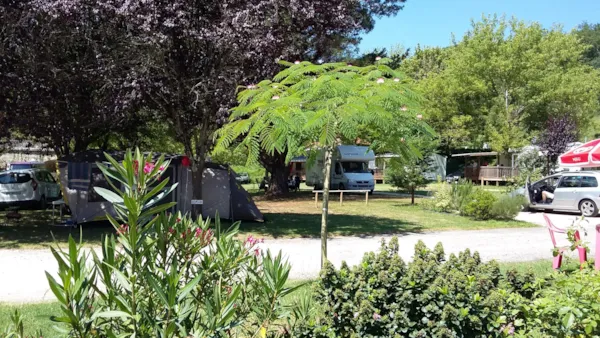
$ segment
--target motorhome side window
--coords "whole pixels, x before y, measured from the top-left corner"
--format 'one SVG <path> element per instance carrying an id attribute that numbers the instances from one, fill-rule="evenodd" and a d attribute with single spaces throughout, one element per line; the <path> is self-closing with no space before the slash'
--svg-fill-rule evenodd
<path id="1" fill-rule="evenodd" d="M 95 191 L 94 187 L 99 187 L 104 188 L 109 190 L 113 190 L 112 188 L 99 168 L 93 167 L 91 170 L 90 182 L 90 186 L 88 192 L 88 202 L 105 202 L 106 200 Z"/>

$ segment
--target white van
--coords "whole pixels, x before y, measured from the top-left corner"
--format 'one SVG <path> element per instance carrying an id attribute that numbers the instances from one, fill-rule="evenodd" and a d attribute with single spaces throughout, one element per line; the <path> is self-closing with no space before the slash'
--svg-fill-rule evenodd
<path id="1" fill-rule="evenodd" d="M 331 189 L 348 190 L 368 190 L 373 192 L 375 187 L 375 182 L 373 174 L 369 167 L 369 162 L 375 161 L 375 155 L 373 151 L 363 146 L 357 146 L 341 145 L 336 147 L 333 154 L 330 187 Z M 306 185 L 314 187 L 316 189 L 322 189 L 324 180 L 324 151 L 320 151 L 315 161 L 308 166 L 306 176 Z"/>

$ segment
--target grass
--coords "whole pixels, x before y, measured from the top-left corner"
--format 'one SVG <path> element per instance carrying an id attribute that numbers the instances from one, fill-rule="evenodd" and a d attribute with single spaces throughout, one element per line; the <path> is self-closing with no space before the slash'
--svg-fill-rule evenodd
<path id="1" fill-rule="evenodd" d="M 533 227 L 537 225 L 518 221 L 477 221 L 455 214 L 439 213 L 422 209 L 418 204 L 421 200 L 416 200 L 416 204 L 411 206 L 409 198 L 401 198 L 386 196 L 374 196 L 369 199 L 369 205 L 365 204 L 364 195 L 344 195 L 344 205 L 339 205 L 339 195 L 333 193 L 329 208 L 329 220 L 328 229 L 331 236 L 363 236 L 385 234 L 396 234 L 420 232 L 431 230 L 474 230 L 498 228 Z M 264 237 L 280 238 L 301 237 L 320 237 L 320 230 L 321 198 L 316 208 L 313 194 L 300 192 L 285 199 L 277 200 L 267 200 L 256 198 L 257 205 L 265 217 L 266 223 L 241 223 L 241 233 Z"/>
<path id="2" fill-rule="evenodd" d="M 533 224 L 517 221 L 477 221 L 454 214 L 440 213 L 422 209 L 418 205 L 422 200 L 416 199 L 417 205 L 410 205 L 410 198 L 381 195 L 374 195 L 369 198 L 369 205 L 365 204 L 364 195 L 344 194 L 344 204 L 340 207 L 338 194 L 332 194 L 329 213 L 329 231 L 331 236 L 364 236 L 386 234 L 398 234 L 420 232 L 432 230 L 472 230 L 500 228 L 533 227 Z M 242 236 L 251 235 L 270 238 L 320 237 L 321 196 L 317 208 L 314 203 L 314 195 L 309 190 L 289 194 L 285 199 L 267 200 L 259 193 L 255 194 L 255 202 L 265 217 L 266 223 L 242 222 L 240 231 Z M 52 225 L 51 211 L 21 211 L 23 217 L 18 221 L 6 219 L 5 214 L 0 213 L 0 249 L 39 248 L 48 248 L 55 240 L 59 243 L 66 243 L 69 235 L 79 239 L 80 233 L 79 229 Z M 109 222 L 85 223 L 81 228 L 84 243 L 91 246 L 100 246 L 101 234 L 115 232 Z"/>
<path id="3" fill-rule="evenodd" d="M 54 238 L 59 243 L 66 243 L 70 234 L 78 239 L 80 235 L 79 229 L 57 225 L 54 225 L 52 218 L 52 213 L 49 209 L 44 211 L 38 210 L 23 210 L 19 212 L 22 216 L 19 220 L 8 219 L 5 212 L 0 212 L 0 249 L 33 248 L 38 248 L 47 247 L 54 242 Z M 101 234 L 115 231 L 110 224 L 106 222 L 100 222 L 98 223 L 89 223 L 84 226 L 82 234 L 84 242 L 89 245 L 100 245 Z"/>

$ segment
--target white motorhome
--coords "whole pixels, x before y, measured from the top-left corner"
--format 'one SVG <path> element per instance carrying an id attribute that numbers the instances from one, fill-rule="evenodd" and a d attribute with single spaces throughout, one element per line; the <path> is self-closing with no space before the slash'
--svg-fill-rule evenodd
<path id="1" fill-rule="evenodd" d="M 372 192 L 375 186 L 375 182 L 373 174 L 369 167 L 369 162 L 375 161 L 375 155 L 373 151 L 363 146 L 358 146 L 340 145 L 335 148 L 332 160 L 331 181 L 330 188 L 342 190 L 368 190 Z M 316 189 L 322 189 L 324 180 L 324 151 L 320 151 L 313 163 L 308 166 L 306 176 L 306 185 L 314 187 Z"/>

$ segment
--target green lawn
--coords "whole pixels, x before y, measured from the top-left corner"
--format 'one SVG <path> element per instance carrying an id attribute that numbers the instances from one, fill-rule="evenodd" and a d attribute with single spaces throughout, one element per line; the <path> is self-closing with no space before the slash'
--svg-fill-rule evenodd
<path id="1" fill-rule="evenodd" d="M 471 230 L 495 228 L 534 227 L 533 224 L 517 221 L 475 221 L 455 214 L 439 213 L 423 209 L 416 205 L 410 205 L 410 198 L 376 195 L 369 197 L 369 205 L 365 204 L 364 195 L 344 194 L 344 205 L 339 206 L 339 194 L 332 194 L 330 206 L 329 229 L 331 236 L 351 236 L 390 234 L 397 234 L 435 230 Z M 320 224 L 321 202 L 315 207 L 313 194 L 309 191 L 300 191 L 280 200 L 265 200 L 259 193 L 254 199 L 266 218 L 266 223 L 243 222 L 241 226 L 242 237 L 251 234 L 258 236 L 270 238 L 320 237 Z M 53 237 L 60 243 L 65 243 L 71 233 L 77 240 L 80 235 L 80 230 L 61 226 L 54 226 L 49 211 L 22 211 L 23 218 L 18 221 L 6 219 L 5 213 L 0 213 L 0 249 L 15 248 L 44 248 L 53 243 Z M 84 242 L 88 245 L 100 245 L 101 234 L 115 232 L 108 222 L 84 224 L 81 229 Z M 417 205 L 422 200 L 416 199 Z"/>
<path id="2" fill-rule="evenodd" d="M 355 195 L 345 196 L 343 206 L 339 205 L 339 195 L 332 194 L 329 210 L 330 214 L 328 228 L 331 236 L 397 234 L 435 230 L 473 230 L 495 228 L 536 227 L 532 224 L 518 221 L 476 221 L 456 214 L 440 213 L 422 209 L 419 205 L 410 205 L 410 198 L 398 198 L 386 196 L 374 196 L 369 199 L 369 205 L 365 204 L 364 195 Z M 258 199 L 257 204 L 265 216 L 266 223 L 242 223 L 240 230 L 244 233 L 262 237 L 320 237 L 320 228 L 321 198 L 316 208 L 314 201 L 314 195 L 307 193 L 297 193 L 286 199 L 270 201 Z"/>

